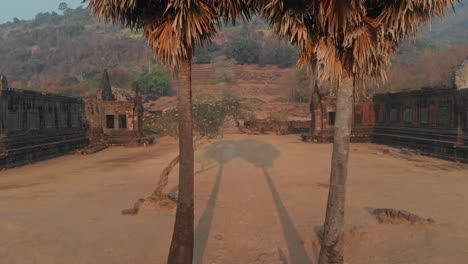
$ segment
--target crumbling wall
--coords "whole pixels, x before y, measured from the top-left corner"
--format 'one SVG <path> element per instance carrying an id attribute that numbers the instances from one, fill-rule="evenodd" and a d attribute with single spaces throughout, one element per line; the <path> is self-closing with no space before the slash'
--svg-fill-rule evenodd
<path id="1" fill-rule="evenodd" d="M 428 88 L 416 91 L 391 94 L 378 95 L 374 97 L 374 105 L 377 118 L 376 122 L 372 135 L 372 142 L 419 150 L 421 153 L 446 159 L 453 159 L 468 162 L 468 132 L 467 117 L 468 89 L 456 90 L 458 89 L 435 89 Z"/>
<path id="2" fill-rule="evenodd" d="M 101 83 L 101 90 L 98 94 L 97 98 L 93 99 L 86 99 L 86 113 L 89 126 L 88 136 L 92 145 L 122 145 L 145 144 L 150 144 L 154 139 L 143 136 L 143 106 L 140 92 L 137 85 L 134 90 L 134 97 L 124 101 L 118 101 L 112 93 L 109 76 L 105 70 Z"/>
<path id="3" fill-rule="evenodd" d="M 90 128 L 88 135 L 93 144 L 102 144 L 117 140 L 123 141 L 127 140 L 131 142 L 132 138 L 141 136 L 141 124 L 142 120 L 138 118 L 143 114 L 135 111 L 135 110 L 139 111 L 143 110 L 135 107 L 135 101 L 104 101 L 96 99 L 86 99 L 86 113 Z"/>
<path id="4" fill-rule="evenodd" d="M 356 100 L 353 109 L 353 127 L 351 137 L 352 142 L 371 142 L 418 150 L 421 153 L 437 157 L 468 162 L 468 89 L 427 88 L 416 91 L 387 94 L 378 94 L 371 98 L 360 98 Z M 316 129 L 306 140 L 317 142 L 333 142 L 334 125 L 331 119 L 337 99 L 333 96 L 326 96 L 321 99 L 323 113 L 323 117 L 314 119 Z"/>
<path id="5" fill-rule="evenodd" d="M 6 168 L 16 166 L 27 163 L 59 156 L 87 145 L 86 130 L 87 127 L 83 101 L 79 98 L 21 90 L 17 90 L 8 88 L 0 90 L 0 168 Z"/>
<path id="6" fill-rule="evenodd" d="M 468 88 L 468 59 L 464 61 L 461 66 L 458 67 L 455 72 L 455 86 L 457 89 L 461 89 Z"/>

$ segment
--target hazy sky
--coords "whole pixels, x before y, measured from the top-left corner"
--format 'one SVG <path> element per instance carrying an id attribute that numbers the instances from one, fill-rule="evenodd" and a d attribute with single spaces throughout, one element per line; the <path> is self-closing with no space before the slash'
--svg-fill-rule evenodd
<path id="1" fill-rule="evenodd" d="M 4 23 L 8 21 L 12 21 L 16 17 L 20 19 L 29 19 L 34 18 L 37 13 L 42 12 L 49 12 L 54 11 L 58 12 L 58 7 L 61 2 L 66 2 L 70 8 L 75 8 L 81 4 L 82 0 L 0 0 L 0 23 Z"/>

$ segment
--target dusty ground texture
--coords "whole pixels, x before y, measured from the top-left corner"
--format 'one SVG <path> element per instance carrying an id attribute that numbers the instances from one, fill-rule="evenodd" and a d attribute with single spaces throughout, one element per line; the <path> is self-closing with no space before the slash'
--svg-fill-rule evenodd
<path id="1" fill-rule="evenodd" d="M 121 210 L 130 207 L 139 198 L 150 194 L 160 172 L 177 152 L 177 143 L 170 139 L 162 139 L 157 145 L 145 148 L 110 148 L 96 154 L 83 156 L 68 156 L 23 167 L 0 172 L 0 264 L 33 263 L 56 264 L 94 263 L 98 264 L 165 263 L 168 251 L 174 219 L 174 211 L 157 212 L 144 210 L 137 216 L 121 216 Z M 332 144 L 304 144 L 295 136 L 248 136 L 232 135 L 213 142 L 196 153 L 196 236 L 195 263 L 250 263 L 261 264 L 290 263 L 299 264 L 316 263 L 318 251 L 316 231 L 320 229 L 324 219 Z M 468 259 L 468 170 L 466 166 L 419 156 L 409 156 L 392 149 L 385 155 L 383 150 L 388 147 L 367 144 L 352 144 L 346 219 L 346 262 L 352 264 L 390 263 L 435 264 L 465 263 Z M 432 225 L 401 225 L 381 224 L 368 212 L 373 208 L 394 208 L 411 212 L 437 221 Z M 173 172 L 167 191 L 173 190 L 177 184 L 177 177 Z"/>

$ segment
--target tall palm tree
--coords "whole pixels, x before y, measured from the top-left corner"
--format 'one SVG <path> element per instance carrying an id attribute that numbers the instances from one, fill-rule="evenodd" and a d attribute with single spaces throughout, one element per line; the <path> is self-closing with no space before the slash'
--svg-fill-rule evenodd
<path id="1" fill-rule="evenodd" d="M 385 75 L 391 56 L 395 52 L 403 38 L 414 34 L 423 23 L 427 22 L 434 16 L 443 16 L 446 8 L 454 4 L 454 0 L 398 0 L 394 1 L 376 0 L 352 0 L 348 1 L 334 0 L 268 0 L 263 7 L 263 14 L 275 27 L 277 33 L 289 37 L 292 43 L 297 44 L 301 52 L 300 63 L 312 63 L 316 69 L 319 79 L 324 80 L 336 79 L 338 84 L 336 117 L 330 186 L 323 234 L 319 259 L 320 264 L 344 263 L 343 244 L 345 201 L 349 148 L 352 125 L 353 93 L 363 82 L 365 78 L 372 77 L 378 80 L 385 80 Z M 347 75 L 353 80 L 353 84 L 344 84 L 341 79 Z"/>
<path id="2" fill-rule="evenodd" d="M 82 0 L 89 3 L 89 6 L 96 15 L 107 22 L 120 23 L 133 29 L 143 29 L 144 35 L 155 56 L 161 61 L 173 68 L 176 75 L 179 107 L 179 194 L 173 236 L 168 259 L 168 263 L 175 264 L 181 263 L 186 264 L 192 263 L 194 243 L 194 150 L 193 141 L 192 104 L 191 73 L 191 62 L 194 55 L 195 47 L 201 45 L 215 37 L 217 26 L 222 21 L 234 21 L 240 17 L 248 19 L 258 0 L 116 0 Z"/>

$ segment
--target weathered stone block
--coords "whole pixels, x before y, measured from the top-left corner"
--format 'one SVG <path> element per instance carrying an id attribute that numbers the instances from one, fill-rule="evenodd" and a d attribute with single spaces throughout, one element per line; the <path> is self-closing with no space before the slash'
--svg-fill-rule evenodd
<path id="1" fill-rule="evenodd" d="M 468 88 L 468 59 L 464 61 L 461 66 L 458 67 L 455 72 L 455 86 L 457 89 L 461 89 Z"/>

